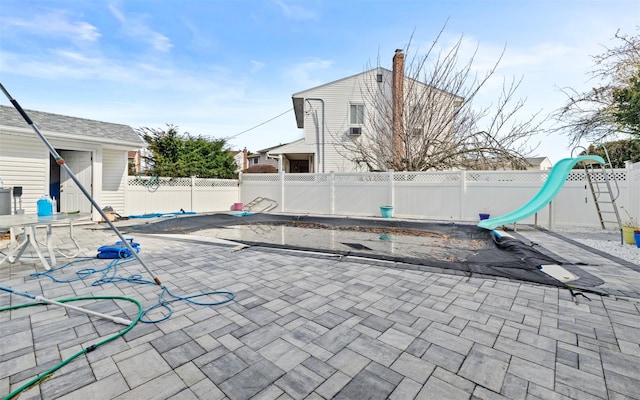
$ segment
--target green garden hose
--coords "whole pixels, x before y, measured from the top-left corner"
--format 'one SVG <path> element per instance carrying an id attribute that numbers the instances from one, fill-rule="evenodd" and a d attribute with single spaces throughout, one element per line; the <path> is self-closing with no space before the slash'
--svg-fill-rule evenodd
<path id="1" fill-rule="evenodd" d="M 102 345 L 118 338 L 124 335 L 138 323 L 142 315 L 143 311 L 141 303 L 137 300 L 132 298 L 120 296 L 92 296 L 90 297 L 76 297 L 65 299 L 55 300 L 61 303 L 86 300 L 122 300 L 131 302 L 136 304 L 138 308 L 138 314 L 131 324 L 121 331 L 81 350 L 67 358 L 57 365 L 38 375 L 10 393 L 2 398 L 2 400 L 9 400 L 17 396 L 22 392 L 46 378 L 62 367 L 81 355 L 91 352 Z M 34 306 L 43 305 L 47 305 L 47 303 L 36 302 L 38 303 L 30 303 L 7 307 L 0 308 L 0 312 L 19 309 Z"/>

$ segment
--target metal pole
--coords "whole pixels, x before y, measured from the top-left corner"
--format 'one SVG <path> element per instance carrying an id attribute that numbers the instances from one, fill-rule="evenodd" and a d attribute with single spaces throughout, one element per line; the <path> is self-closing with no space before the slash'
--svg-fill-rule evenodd
<path id="1" fill-rule="evenodd" d="M 0 89 L 5 95 L 27 123 L 46 146 L 58 165 L 64 169 L 82 192 L 95 208 L 105 221 L 131 253 L 143 267 L 157 285 L 162 286 L 161 281 L 154 275 L 150 269 L 144 262 L 136 251 L 112 222 L 111 222 L 106 214 L 88 192 L 66 164 L 64 159 L 58 154 L 20 105 L 8 92 L 0 82 Z"/>
<path id="2" fill-rule="evenodd" d="M 48 299 L 38 295 L 34 295 L 26 292 L 17 291 L 12 289 L 8 287 L 0 286 L 0 290 L 32 299 L 36 301 L 58 306 L 60 306 L 80 312 L 91 315 L 103 318 L 108 319 L 116 323 L 122 324 L 127 326 L 132 324 L 132 321 L 124 318 L 119 317 L 115 317 L 105 314 L 89 310 L 83 308 L 60 302 L 53 300 Z"/>
<path id="3" fill-rule="evenodd" d="M 325 171 L 325 103 L 323 99 L 319 98 L 307 98 L 304 100 L 311 101 L 320 101 L 321 103 L 322 116 L 321 143 L 321 154 L 318 154 L 319 164 L 321 160 L 322 167 L 321 170 L 317 171 L 318 173 L 322 172 L 323 174 Z M 320 145 L 320 140 L 319 142 L 317 146 L 318 148 Z M 317 125 L 317 119 L 316 121 L 316 127 Z"/>

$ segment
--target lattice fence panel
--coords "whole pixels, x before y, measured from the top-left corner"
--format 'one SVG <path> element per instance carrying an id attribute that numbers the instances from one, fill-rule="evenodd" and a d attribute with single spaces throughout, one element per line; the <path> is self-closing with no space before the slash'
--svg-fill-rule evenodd
<path id="1" fill-rule="evenodd" d="M 492 172 L 480 171 L 476 171 L 472 172 L 467 172 L 466 177 L 467 181 L 472 182 L 519 182 L 523 183 L 528 182 L 545 182 L 549 172 L 532 173 L 514 172 L 507 171 L 503 172 L 490 171 Z"/>
<path id="2" fill-rule="evenodd" d="M 199 178 L 195 178 L 194 183 L 195 187 L 236 187 L 239 185 L 239 181 L 234 179 L 215 179 Z"/>
<path id="3" fill-rule="evenodd" d="M 190 177 L 182 178 L 163 177 L 145 176 L 128 176 L 128 183 L 130 186 L 147 187 L 153 186 L 158 187 L 158 186 L 167 187 L 189 187 L 192 185 Z"/>
<path id="4" fill-rule="evenodd" d="M 607 171 L 607 176 L 610 181 L 616 180 L 618 182 L 622 182 L 626 181 L 626 171 Z M 570 173 L 567 179 L 568 182 L 577 182 L 585 180 L 585 175 L 584 170 L 575 170 Z M 595 169 L 592 173 L 592 180 L 597 181 L 604 181 L 604 172 Z"/>
<path id="5" fill-rule="evenodd" d="M 280 182 L 280 174 L 274 173 L 266 173 L 264 174 L 243 174 L 241 180 L 247 182 Z"/>
<path id="6" fill-rule="evenodd" d="M 417 182 L 430 183 L 443 183 L 460 182 L 462 175 L 459 173 L 433 172 L 398 172 L 393 174 L 394 182 Z"/>
<path id="7" fill-rule="evenodd" d="M 369 173 L 365 174 L 361 173 L 355 173 L 353 174 L 335 174 L 335 182 L 342 184 L 354 183 L 371 182 L 389 182 L 389 173 Z"/>
<path id="8" fill-rule="evenodd" d="M 330 175 L 322 174 L 313 174 L 302 173 L 298 174 L 285 174 L 284 176 L 285 182 L 310 182 L 308 183 L 328 182 Z"/>

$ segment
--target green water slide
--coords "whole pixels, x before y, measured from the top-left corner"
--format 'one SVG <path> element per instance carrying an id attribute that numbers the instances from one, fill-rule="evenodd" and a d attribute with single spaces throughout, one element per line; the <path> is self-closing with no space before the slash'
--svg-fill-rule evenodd
<path id="1" fill-rule="evenodd" d="M 553 166 L 544 184 L 538 193 L 529 201 L 521 207 L 513 211 L 501 216 L 480 221 L 478 224 L 479 227 L 491 230 L 503 225 L 518 222 L 531 216 L 544 207 L 555 197 L 564 184 L 570 172 L 576 164 L 585 161 L 592 161 L 597 163 L 604 164 L 605 162 L 602 157 L 593 155 L 587 155 L 574 158 L 566 158 L 561 160 Z"/>

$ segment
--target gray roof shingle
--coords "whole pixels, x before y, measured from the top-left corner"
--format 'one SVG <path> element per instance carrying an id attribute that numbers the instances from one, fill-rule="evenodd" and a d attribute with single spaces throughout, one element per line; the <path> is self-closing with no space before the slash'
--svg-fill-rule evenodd
<path id="1" fill-rule="evenodd" d="M 134 129 L 127 125 L 104 122 L 38 111 L 30 110 L 25 110 L 27 114 L 41 131 L 55 132 L 60 134 L 79 135 L 100 140 L 115 141 L 122 142 L 122 144 L 135 144 L 143 147 L 143 142 Z M 22 117 L 14 107 L 0 105 L 0 125 L 23 128 L 28 128 L 28 125 Z"/>

